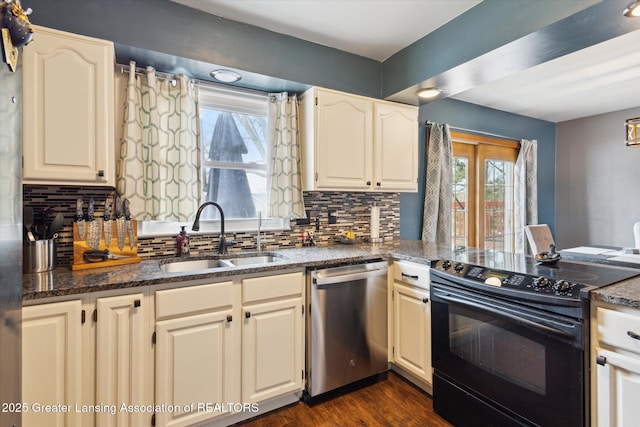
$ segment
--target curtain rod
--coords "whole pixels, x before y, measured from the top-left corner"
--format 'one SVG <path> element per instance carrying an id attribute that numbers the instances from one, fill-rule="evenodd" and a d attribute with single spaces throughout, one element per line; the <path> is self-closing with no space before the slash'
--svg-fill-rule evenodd
<path id="1" fill-rule="evenodd" d="M 206 87 L 210 87 L 214 88 L 238 91 L 254 95 L 260 95 L 268 97 L 268 93 L 263 91 L 228 85 L 220 84 L 204 80 L 197 79 L 187 75 L 184 76 L 188 77 L 195 85 Z M 156 69 L 155 73 L 157 78 L 175 81 L 177 75 L 158 71 Z M 123 74 L 130 71 L 130 65 L 126 64 L 116 64 L 116 72 Z M 135 70 L 136 75 L 146 76 L 146 68 L 140 67 L 136 67 Z"/>
<path id="2" fill-rule="evenodd" d="M 511 140 L 516 141 L 520 141 L 524 138 L 517 138 L 509 136 L 506 136 L 498 134 L 470 129 L 463 128 L 450 125 L 450 128 L 456 130 L 466 132 L 470 132 L 486 136 L 494 137 Z M 426 126 L 430 126 L 436 123 L 428 120 L 425 123 Z"/>

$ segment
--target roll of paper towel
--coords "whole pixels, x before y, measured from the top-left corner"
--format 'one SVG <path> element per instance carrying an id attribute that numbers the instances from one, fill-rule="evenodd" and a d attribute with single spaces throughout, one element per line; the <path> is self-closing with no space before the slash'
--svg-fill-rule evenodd
<path id="1" fill-rule="evenodd" d="M 371 240 L 379 239 L 380 217 L 380 206 L 372 206 L 370 214 L 371 215 L 370 222 L 370 236 Z"/>

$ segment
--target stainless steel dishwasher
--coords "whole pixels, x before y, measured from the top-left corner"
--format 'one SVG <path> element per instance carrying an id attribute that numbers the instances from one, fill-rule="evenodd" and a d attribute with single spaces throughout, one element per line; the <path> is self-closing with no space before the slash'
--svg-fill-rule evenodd
<path id="1" fill-rule="evenodd" d="M 380 373 L 388 369 L 387 356 L 387 261 L 378 261 L 309 271 L 307 275 L 307 288 L 310 314 L 307 318 L 307 391 L 312 397 L 325 392 Z"/>

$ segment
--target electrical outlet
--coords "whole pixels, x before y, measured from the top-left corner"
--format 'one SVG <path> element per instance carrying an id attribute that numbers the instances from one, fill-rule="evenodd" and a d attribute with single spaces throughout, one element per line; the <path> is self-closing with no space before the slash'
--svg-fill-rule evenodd
<path id="1" fill-rule="evenodd" d="M 336 224 L 337 222 L 337 218 L 336 211 L 328 211 L 328 223 L 331 224 Z"/>

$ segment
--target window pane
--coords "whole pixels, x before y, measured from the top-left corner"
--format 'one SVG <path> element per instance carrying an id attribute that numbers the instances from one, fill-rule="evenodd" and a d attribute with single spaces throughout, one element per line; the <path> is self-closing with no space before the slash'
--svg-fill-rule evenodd
<path id="1" fill-rule="evenodd" d="M 267 116 L 259 116 L 208 109 L 201 109 L 201 126 L 202 158 L 205 162 L 209 160 L 214 161 L 241 163 L 255 163 L 263 165 L 267 165 L 267 145 L 266 138 Z"/>
<path id="2" fill-rule="evenodd" d="M 462 157 L 454 157 L 453 170 L 454 179 L 453 186 L 452 215 L 452 244 L 456 246 L 468 246 L 468 222 L 469 218 L 467 201 L 469 184 L 468 169 L 469 159 Z"/>
<path id="3" fill-rule="evenodd" d="M 484 219 L 484 248 L 512 252 L 513 248 L 513 172 L 514 163 L 500 160 L 486 159 L 485 164 L 484 203 L 483 211 Z"/>
<path id="4" fill-rule="evenodd" d="M 206 104 L 200 108 L 202 187 L 202 201 L 215 201 L 223 207 L 225 218 L 236 219 L 257 218 L 257 211 L 266 211 L 267 199 L 268 148 L 267 139 L 267 115 L 225 111 L 224 106 Z M 213 207 L 208 207 L 203 211 L 201 219 L 219 219 L 218 211 Z"/>

